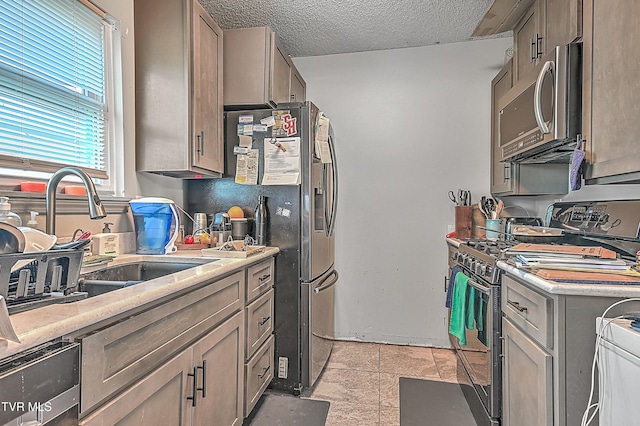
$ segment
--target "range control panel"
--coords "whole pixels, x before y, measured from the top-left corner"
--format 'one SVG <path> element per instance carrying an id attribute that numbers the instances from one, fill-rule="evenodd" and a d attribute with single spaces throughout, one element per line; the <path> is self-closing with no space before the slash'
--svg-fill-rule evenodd
<path id="1" fill-rule="evenodd" d="M 598 223 L 607 220 L 606 209 L 607 211 L 607 205 L 588 206 L 582 205 L 575 205 L 571 211 L 570 216 L 570 222 L 585 222 Z"/>
<path id="2" fill-rule="evenodd" d="M 630 200 L 626 201 L 605 201 L 583 202 L 566 202 L 556 203 L 551 206 L 549 221 L 550 227 L 580 231 L 586 234 L 599 234 L 617 237 L 640 238 L 640 200 Z"/>

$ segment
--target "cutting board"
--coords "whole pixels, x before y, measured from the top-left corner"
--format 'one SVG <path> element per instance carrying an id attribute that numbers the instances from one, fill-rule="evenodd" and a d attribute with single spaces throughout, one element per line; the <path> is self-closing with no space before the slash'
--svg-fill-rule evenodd
<path id="1" fill-rule="evenodd" d="M 509 251 L 515 252 L 542 253 L 549 253 L 575 255 L 579 255 L 593 257 L 597 257 L 605 259 L 616 259 L 616 252 L 597 246 L 578 246 L 564 245 L 542 244 L 528 244 L 522 243 L 510 248 Z"/>
<path id="2" fill-rule="evenodd" d="M 636 277 L 621 275 L 606 273 L 600 273 L 582 272 L 558 270 L 540 269 L 535 272 L 539 277 L 553 281 L 561 281 L 595 283 L 599 282 L 606 283 L 627 283 L 640 284 L 640 277 Z"/>

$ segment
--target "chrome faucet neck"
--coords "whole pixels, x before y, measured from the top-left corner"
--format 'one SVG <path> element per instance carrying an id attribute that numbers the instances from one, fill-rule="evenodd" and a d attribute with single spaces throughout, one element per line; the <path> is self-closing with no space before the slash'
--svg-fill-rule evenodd
<path id="1" fill-rule="evenodd" d="M 95 186 L 91 178 L 82 170 L 76 167 L 64 167 L 55 172 L 48 181 L 46 189 L 46 231 L 48 234 L 55 235 L 56 197 L 56 190 L 62 178 L 68 175 L 74 175 L 80 178 L 87 192 L 89 207 L 89 214 L 92 219 L 100 219 L 106 217 L 106 212 L 97 193 Z"/>

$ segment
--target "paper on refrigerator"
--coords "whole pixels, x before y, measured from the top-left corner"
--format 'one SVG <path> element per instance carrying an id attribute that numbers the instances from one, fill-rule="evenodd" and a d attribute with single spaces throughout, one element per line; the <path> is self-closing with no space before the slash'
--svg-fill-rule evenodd
<path id="1" fill-rule="evenodd" d="M 329 128 L 330 122 L 329 118 L 325 116 L 321 111 L 320 113 L 320 117 L 318 121 L 318 125 L 316 133 L 315 146 L 315 150 L 322 163 L 332 163 L 329 142 Z"/>
<path id="2" fill-rule="evenodd" d="M 290 138 L 265 138 L 264 143 L 264 172 L 262 185 L 296 185 L 300 184 L 300 170 L 301 166 L 300 147 L 300 137 L 292 137 Z"/>
<path id="3" fill-rule="evenodd" d="M 235 182 L 240 184 L 255 185 L 257 184 L 258 172 L 258 166 L 259 150 L 255 149 L 248 149 L 246 154 L 240 154 L 236 155 L 236 167 Z"/>

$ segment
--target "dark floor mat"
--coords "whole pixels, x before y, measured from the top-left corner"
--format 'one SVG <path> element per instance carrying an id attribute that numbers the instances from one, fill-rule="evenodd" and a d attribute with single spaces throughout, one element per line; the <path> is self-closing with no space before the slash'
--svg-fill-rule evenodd
<path id="1" fill-rule="evenodd" d="M 476 423 L 462 392 L 458 384 L 410 378 L 400 377 L 399 381 L 400 403 L 400 426 L 476 426 Z"/>
<path id="2" fill-rule="evenodd" d="M 244 424 L 248 426 L 324 426 L 326 421 L 330 403 L 326 401 L 314 400 L 300 398 L 289 395 L 265 394 L 261 398 L 256 407 L 255 412 Z"/>

